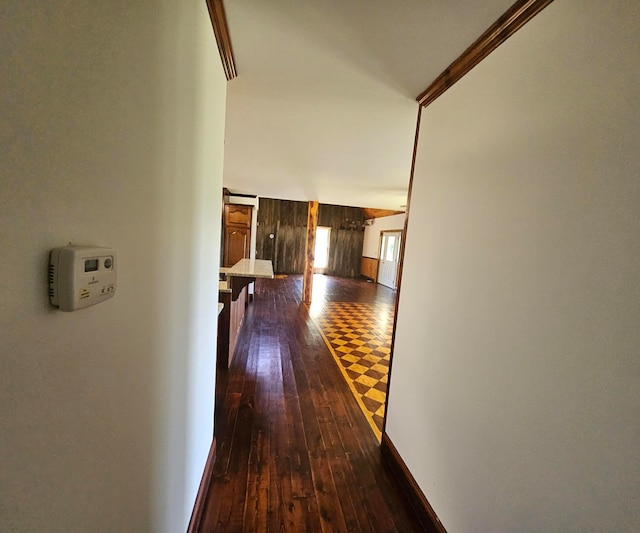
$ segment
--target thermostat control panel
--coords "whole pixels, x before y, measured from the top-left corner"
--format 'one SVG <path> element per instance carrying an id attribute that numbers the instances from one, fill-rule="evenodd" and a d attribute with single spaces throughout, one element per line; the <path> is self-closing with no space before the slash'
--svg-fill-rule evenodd
<path id="1" fill-rule="evenodd" d="M 114 250 L 109 248 L 81 246 L 69 246 L 53 249 L 50 254 L 49 267 L 49 295 L 51 304 L 63 311 L 73 311 L 100 303 L 114 296 L 116 288 L 116 255 Z"/>

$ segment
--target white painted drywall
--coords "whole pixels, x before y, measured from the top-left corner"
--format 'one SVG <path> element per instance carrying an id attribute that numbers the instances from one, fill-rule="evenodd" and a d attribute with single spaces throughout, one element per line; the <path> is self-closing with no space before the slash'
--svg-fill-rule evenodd
<path id="1" fill-rule="evenodd" d="M 49 2 L 17 1 L 2 8 L 0 83 L 1 110 L 0 266 L 0 530 L 16 532 L 39 531 L 87 532 L 146 531 L 173 533 L 185 531 L 212 437 L 222 172 L 226 84 L 204 1 L 165 2 L 156 0 L 100 2 L 61 0 Z M 48 306 L 46 269 L 49 249 L 71 242 L 115 247 L 118 253 L 118 289 L 114 298 L 100 305 L 69 314 Z"/>
<path id="2" fill-rule="evenodd" d="M 373 219 L 371 225 L 365 226 L 364 234 L 362 257 L 379 258 L 380 238 L 381 231 L 398 230 L 404 230 L 405 214 L 398 214 L 396 215 Z"/>
<path id="3" fill-rule="evenodd" d="M 424 111 L 413 188 L 388 411 L 387 432 L 449 532 L 636 532 L 640 521 L 640 197 L 640 9 L 632 2 L 556 1 Z"/>

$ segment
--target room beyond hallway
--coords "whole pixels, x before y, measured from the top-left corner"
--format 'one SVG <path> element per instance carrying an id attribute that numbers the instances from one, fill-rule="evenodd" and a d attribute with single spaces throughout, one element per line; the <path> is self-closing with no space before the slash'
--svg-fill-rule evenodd
<path id="1" fill-rule="evenodd" d="M 254 301 L 249 307 L 230 369 L 220 372 L 216 425 L 217 455 L 201 528 L 202 532 L 238 532 L 271 531 L 310 532 L 421 531 L 393 478 L 382 464 L 377 441 L 301 298 L 301 278 L 297 276 L 257 281 Z M 328 302 L 351 301 L 359 293 L 365 303 L 375 302 L 368 284 L 337 279 L 326 288 Z"/>

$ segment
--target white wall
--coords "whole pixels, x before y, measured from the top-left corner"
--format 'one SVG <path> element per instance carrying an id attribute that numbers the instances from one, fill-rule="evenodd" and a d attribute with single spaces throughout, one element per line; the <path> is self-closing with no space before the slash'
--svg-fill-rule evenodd
<path id="1" fill-rule="evenodd" d="M 563 1 L 555 2 L 424 111 L 413 188 L 386 430 L 449 532 L 636 532 L 640 521 L 640 327 L 640 43 L 638 2 Z"/>
<path id="2" fill-rule="evenodd" d="M 405 214 L 398 214 L 390 216 L 374 219 L 372 225 L 366 226 L 365 225 L 362 257 L 379 258 L 380 236 L 382 231 L 397 230 L 404 230 Z"/>
<path id="3" fill-rule="evenodd" d="M 223 150 L 226 84 L 204 1 L 127 1 L 91 2 L 60 0 L 51 2 L 17 1 L 3 5 L 0 38 L 1 158 L 0 225 L 0 529 L 13 532 L 50 531 L 83 532 L 185 531 L 212 437 L 215 344 Z M 49 249 L 71 242 L 115 247 L 118 253 L 118 289 L 114 298 L 100 305 L 70 314 L 48 306 L 46 272 Z"/>

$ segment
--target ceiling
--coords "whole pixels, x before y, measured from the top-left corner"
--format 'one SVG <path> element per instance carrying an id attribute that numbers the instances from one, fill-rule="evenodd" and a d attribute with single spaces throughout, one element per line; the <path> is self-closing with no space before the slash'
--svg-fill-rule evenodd
<path id="1" fill-rule="evenodd" d="M 395 0 L 237 0 L 224 2 L 238 76 L 228 83 L 224 175 L 224 186 L 233 192 L 293 200 L 317 200 L 323 203 L 399 210 L 406 201 L 418 105 L 414 99 L 512 4 L 514 0 Z"/>

